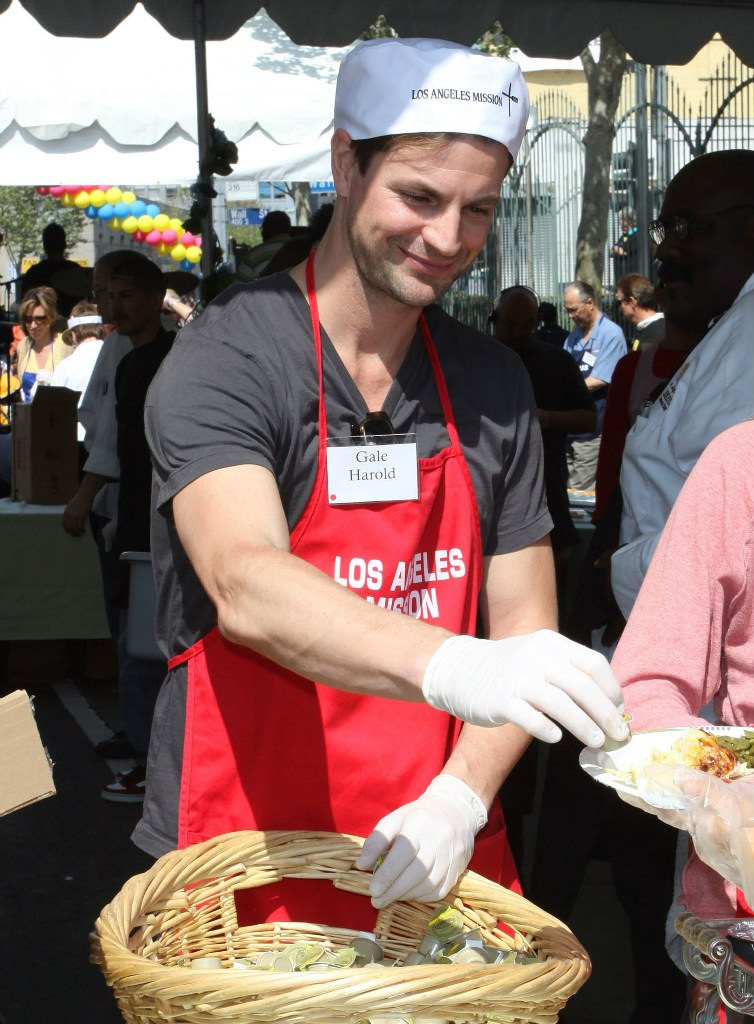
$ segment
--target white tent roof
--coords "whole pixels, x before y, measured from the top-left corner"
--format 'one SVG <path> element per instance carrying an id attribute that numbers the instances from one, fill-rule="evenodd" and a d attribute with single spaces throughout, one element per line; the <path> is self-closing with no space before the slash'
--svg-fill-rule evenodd
<path id="1" fill-rule="evenodd" d="M 646 63 L 684 64 L 717 31 L 747 64 L 754 65 L 754 0 L 541 0 L 350 0 L 265 0 L 268 13 L 297 44 L 345 45 L 355 38 L 382 12 L 401 36 L 437 36 L 471 44 L 497 19 L 522 50 L 533 56 L 574 57 L 608 26 L 636 60 Z M 57 35 L 104 36 L 133 9 L 135 0 L 22 0 L 33 16 Z M 229 38 L 263 6 L 258 0 L 205 0 L 203 15 L 208 39 Z M 193 38 L 192 12 L 197 0 L 144 0 L 145 6 L 174 37 Z M 1 12 L 11 0 L 0 0 Z"/>
<path id="2" fill-rule="evenodd" d="M 57 37 L 46 32 L 17 1 L 0 18 L 0 184 L 56 183 L 81 178 L 87 181 L 145 183 L 194 181 L 197 174 L 197 123 L 193 43 L 172 38 L 140 5 L 105 39 Z M 234 173 L 247 177 L 319 180 L 329 178 L 329 143 L 335 83 L 340 61 L 349 48 L 297 47 L 262 10 L 230 39 L 206 44 L 210 107 L 217 126 L 238 145 L 240 158 Z"/>
<path id="3" fill-rule="evenodd" d="M 268 0 L 269 17 L 255 0 L 206 0 L 203 10 L 210 41 L 206 44 L 209 108 L 217 124 L 240 149 L 235 176 L 269 179 L 323 180 L 330 176 L 328 150 L 335 81 L 340 60 L 350 47 L 301 46 L 291 40 L 272 18 L 287 28 L 297 41 L 350 40 L 381 11 L 402 35 L 431 34 L 471 42 L 497 18 L 529 57 L 521 58 L 525 71 L 542 69 L 541 55 L 549 54 L 545 67 L 578 68 L 574 55 L 609 25 L 638 61 L 684 63 L 718 30 L 743 59 L 754 65 L 754 0 L 568 0 L 479 0 L 465 5 L 455 0 L 326 0 L 304 5 L 300 0 Z M 192 13 L 197 0 L 112 0 L 94 5 L 90 0 L 0 0 L 0 184 L 58 183 L 73 178 L 129 183 L 192 182 L 197 174 L 197 123 Z"/>

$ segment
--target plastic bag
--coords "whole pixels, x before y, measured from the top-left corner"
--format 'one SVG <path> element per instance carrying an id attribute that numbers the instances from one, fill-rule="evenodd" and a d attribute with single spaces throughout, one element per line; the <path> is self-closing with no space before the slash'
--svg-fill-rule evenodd
<path id="1" fill-rule="evenodd" d="M 728 782 L 695 769 L 666 765 L 648 765 L 636 773 L 637 789 L 646 809 L 667 823 L 689 832 L 698 857 L 716 872 L 742 890 L 749 905 L 754 906 L 754 776 L 744 777 Z"/>

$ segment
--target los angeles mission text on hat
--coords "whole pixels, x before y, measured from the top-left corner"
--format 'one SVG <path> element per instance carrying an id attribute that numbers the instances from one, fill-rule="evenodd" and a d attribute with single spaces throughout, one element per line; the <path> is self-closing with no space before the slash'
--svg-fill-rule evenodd
<path id="1" fill-rule="evenodd" d="M 504 100 L 518 103 L 518 98 L 502 92 L 498 94 L 450 88 L 434 88 L 430 89 L 411 89 L 411 100 L 417 100 L 428 99 L 432 100 L 441 99 L 450 99 L 481 103 L 487 103 L 502 106 Z"/>

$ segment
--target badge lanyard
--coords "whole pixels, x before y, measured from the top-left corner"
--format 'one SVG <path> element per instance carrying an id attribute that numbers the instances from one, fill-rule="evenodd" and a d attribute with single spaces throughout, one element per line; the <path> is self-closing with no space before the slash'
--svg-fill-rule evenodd
<path id="1" fill-rule="evenodd" d="M 370 434 L 364 428 L 356 436 L 326 437 L 327 484 L 328 502 L 332 505 L 363 504 L 408 501 L 418 501 L 419 495 L 418 459 L 415 434 L 395 435 L 389 427 L 390 433 Z M 307 266 L 307 289 L 312 325 L 319 361 L 319 383 L 324 396 L 324 377 L 322 365 L 321 332 L 311 256 Z M 378 414 L 369 414 L 365 423 L 371 418 L 388 420 Z M 320 418 L 320 430 L 326 431 L 326 423 Z"/>

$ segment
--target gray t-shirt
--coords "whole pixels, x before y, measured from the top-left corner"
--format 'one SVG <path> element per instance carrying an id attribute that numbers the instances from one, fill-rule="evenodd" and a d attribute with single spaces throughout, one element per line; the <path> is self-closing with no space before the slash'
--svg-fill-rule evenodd
<path id="1" fill-rule="evenodd" d="M 213 470 L 245 464 L 263 465 L 275 473 L 290 530 L 295 526 L 309 499 L 317 467 L 317 370 L 308 303 L 288 273 L 225 291 L 195 324 L 185 329 L 155 378 L 146 402 L 146 427 L 155 469 L 152 550 L 158 585 L 157 639 L 171 656 L 185 649 L 216 625 L 215 613 L 176 537 L 170 501 L 185 485 Z M 519 550 L 546 535 L 551 528 L 542 482 L 541 438 L 528 377 L 517 357 L 501 345 L 452 319 L 436 306 L 428 308 L 426 316 L 447 383 L 458 431 L 476 493 L 485 555 Z M 419 458 L 431 456 L 449 443 L 438 394 L 422 337 L 418 331 L 383 405 L 398 433 L 416 431 Z M 349 435 L 351 423 L 362 419 L 369 410 L 327 336 L 323 333 L 323 372 L 329 436 Z"/>
<path id="2" fill-rule="evenodd" d="M 146 430 L 154 461 L 152 550 L 158 585 L 158 636 L 165 652 L 173 655 L 187 648 L 216 625 L 216 614 L 185 555 L 173 523 L 171 500 L 182 488 L 207 472 L 246 463 L 268 467 L 277 479 L 290 530 L 304 510 L 316 476 L 318 432 L 318 379 L 308 302 L 287 273 L 224 292 L 195 323 L 183 330 L 156 376 L 146 401 Z M 541 439 L 528 375 L 518 357 L 498 343 L 454 321 L 435 306 L 424 311 L 445 375 L 461 443 L 468 463 L 478 505 L 484 553 L 489 555 L 521 549 L 548 534 L 552 525 L 543 494 Z M 153 722 L 148 769 L 150 781 L 142 819 L 132 836 L 138 846 L 157 857 L 176 846 L 185 721 L 186 664 L 170 673 L 159 695 Z M 416 431 L 419 458 L 430 457 L 449 443 L 440 401 L 422 337 L 418 331 L 383 405 L 398 433 Z M 323 371 L 329 436 L 349 435 L 351 422 L 361 420 L 369 411 L 331 343 L 323 333 Z"/>

